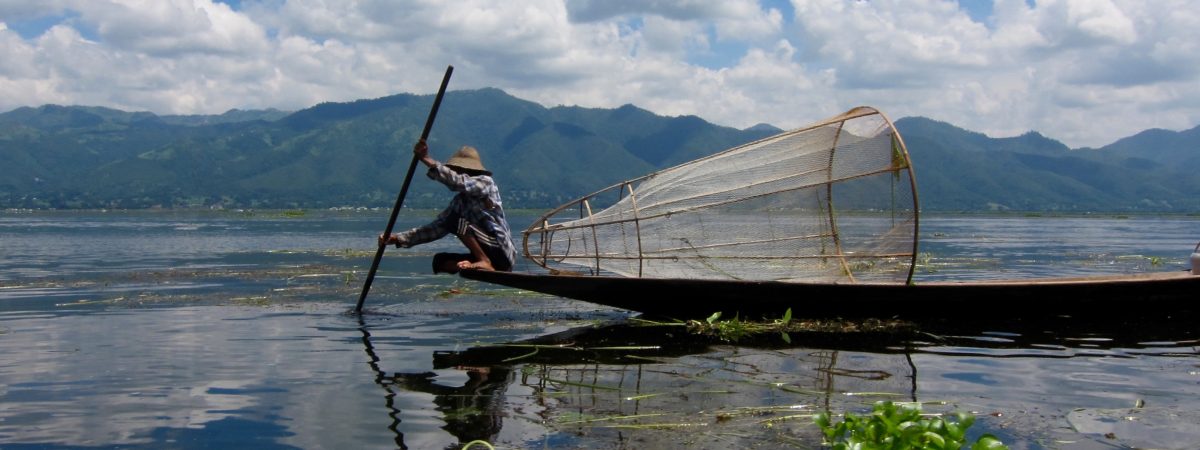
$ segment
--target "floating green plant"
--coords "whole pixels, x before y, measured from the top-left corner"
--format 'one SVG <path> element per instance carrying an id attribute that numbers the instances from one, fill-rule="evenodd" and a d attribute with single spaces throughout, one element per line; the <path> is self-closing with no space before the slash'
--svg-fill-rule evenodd
<path id="1" fill-rule="evenodd" d="M 324 255 L 329 256 L 340 257 L 350 259 L 367 258 L 373 255 L 376 251 L 376 249 L 363 249 L 346 248 L 339 250 L 328 250 L 321 252 Z"/>
<path id="2" fill-rule="evenodd" d="M 765 322 L 742 321 L 737 315 L 733 319 L 720 320 L 722 313 L 717 312 L 709 316 L 704 323 L 693 321 L 687 322 L 690 331 L 717 335 L 722 340 L 735 342 L 742 338 L 755 334 L 779 332 L 784 341 L 790 343 L 790 337 L 785 330 L 791 321 L 792 311 L 788 308 L 781 319 Z"/>
<path id="3" fill-rule="evenodd" d="M 601 422 L 618 421 L 635 420 L 653 417 L 657 417 L 667 415 L 664 413 L 651 413 L 647 414 L 641 414 L 617 416 L 589 418 L 577 420 L 564 421 L 557 424 L 561 425 L 586 424 Z"/>
<path id="4" fill-rule="evenodd" d="M 688 321 L 688 327 L 690 331 L 702 333 L 715 334 L 722 340 L 735 342 L 744 337 L 753 333 L 752 329 L 756 328 L 752 322 L 741 321 L 737 315 L 733 319 L 720 320 L 722 313 L 718 311 L 710 316 L 702 323 L 698 321 Z"/>
<path id="5" fill-rule="evenodd" d="M 897 320 L 864 319 L 860 320 L 815 320 L 811 319 L 801 320 L 793 320 L 792 311 L 789 307 L 780 319 L 757 321 L 743 320 L 737 316 L 722 321 L 722 312 L 715 312 L 703 321 L 691 320 L 684 322 L 661 322 L 639 321 L 646 326 L 685 326 L 690 333 L 715 336 L 724 341 L 735 342 L 741 339 L 772 333 L 779 333 L 781 339 L 786 343 L 791 343 L 791 333 L 822 332 L 847 333 L 860 332 L 893 332 L 911 328 L 913 324 Z"/>
<path id="6" fill-rule="evenodd" d="M 901 406 L 889 401 L 875 402 L 871 415 L 861 417 L 847 412 L 842 422 L 832 424 L 828 412 L 815 415 L 814 421 L 821 429 L 828 445 L 835 450 L 916 450 L 920 449 L 943 450 L 960 450 L 966 445 L 966 430 L 974 423 L 974 416 L 963 413 L 955 414 L 955 420 L 947 420 L 941 417 L 923 417 L 918 403 L 915 408 Z M 1008 450 L 1006 446 L 992 434 L 984 434 L 968 448 L 972 450 Z"/>

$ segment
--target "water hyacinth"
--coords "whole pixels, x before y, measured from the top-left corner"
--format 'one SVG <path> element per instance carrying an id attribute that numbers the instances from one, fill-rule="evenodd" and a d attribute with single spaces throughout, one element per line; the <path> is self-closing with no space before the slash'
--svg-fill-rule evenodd
<path id="1" fill-rule="evenodd" d="M 953 421 L 938 417 L 922 417 L 919 402 L 912 408 L 895 404 L 889 401 L 875 402 L 872 412 L 868 416 L 862 417 L 847 412 L 842 422 L 832 424 L 828 413 L 818 414 L 813 420 L 822 430 L 827 444 L 834 450 L 960 450 L 966 445 L 966 431 L 974 422 L 974 417 L 964 413 L 957 413 Z M 968 448 L 972 450 L 1008 450 L 1006 446 L 993 435 L 984 434 Z"/>

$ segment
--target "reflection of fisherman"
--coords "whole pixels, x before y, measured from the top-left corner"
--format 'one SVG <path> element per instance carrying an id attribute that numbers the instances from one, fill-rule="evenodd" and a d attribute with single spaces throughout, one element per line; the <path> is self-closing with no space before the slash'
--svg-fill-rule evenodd
<path id="1" fill-rule="evenodd" d="M 467 372 L 468 380 L 463 386 L 455 388 L 434 383 L 437 373 L 394 373 L 389 375 L 380 368 L 378 357 L 370 340 L 371 336 L 360 316 L 360 329 L 365 352 L 370 359 L 369 365 L 376 376 L 375 383 L 387 391 L 387 403 L 393 423 L 389 427 L 396 435 L 396 442 L 399 448 L 407 448 L 403 440 L 403 435 L 398 429 L 401 411 L 395 407 L 394 399 L 398 393 L 394 386 L 408 391 L 432 394 L 437 410 L 442 413 L 446 424 L 443 428 L 462 442 L 481 440 L 491 442 L 499 434 L 502 425 L 503 399 L 509 379 L 510 368 L 504 367 L 474 367 L 454 366 Z M 435 367 L 448 367 L 436 363 L 438 357 L 435 351 Z M 460 444 L 446 447 L 458 449 Z"/>
<path id="2" fill-rule="evenodd" d="M 492 441 L 502 429 L 503 397 L 508 381 L 509 369 L 505 367 L 459 367 L 467 371 L 468 380 L 462 387 L 449 387 L 434 383 L 434 373 L 414 374 L 397 373 L 394 379 L 397 385 L 407 390 L 432 394 L 438 411 L 444 415 L 446 425 L 442 428 L 464 442 L 477 440 Z"/>
<path id="3" fill-rule="evenodd" d="M 434 272 L 456 273 L 462 269 L 510 271 L 515 260 L 516 251 L 510 240 L 510 233 L 497 186 L 489 171 L 484 168 L 477 150 L 469 146 L 462 147 L 444 164 L 429 156 L 427 144 L 423 140 L 414 145 L 414 156 L 429 168 L 428 176 L 458 193 L 434 221 L 424 226 L 388 236 L 379 236 L 380 245 L 393 244 L 399 247 L 408 247 L 437 240 L 449 234 L 455 234 L 471 253 L 439 253 L 434 256 L 433 265 Z"/>

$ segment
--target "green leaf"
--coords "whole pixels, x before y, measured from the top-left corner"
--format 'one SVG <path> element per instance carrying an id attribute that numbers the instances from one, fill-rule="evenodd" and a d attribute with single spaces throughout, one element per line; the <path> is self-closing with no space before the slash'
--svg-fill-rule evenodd
<path id="1" fill-rule="evenodd" d="M 874 450 L 961 450 L 965 443 L 962 436 L 974 420 L 973 416 L 961 413 L 956 414 L 957 422 L 935 417 L 921 417 L 919 403 L 912 407 L 887 401 L 875 402 L 871 414 L 862 417 L 845 412 L 843 422 L 831 425 L 828 413 L 819 414 L 813 420 L 822 430 L 828 445 L 835 449 Z M 995 436 L 986 434 L 973 445 L 970 450 L 1008 450 Z"/>
<path id="2" fill-rule="evenodd" d="M 971 450 L 1008 450 L 1007 446 L 994 436 L 990 434 L 985 434 L 978 439 L 978 440 L 971 448 Z"/>
<path id="3" fill-rule="evenodd" d="M 829 413 L 823 412 L 814 416 L 814 423 L 823 429 L 831 428 L 829 417 Z"/>
<path id="4" fill-rule="evenodd" d="M 714 313 L 706 319 L 706 322 L 711 325 L 715 323 L 721 316 L 722 313 L 719 311 Z"/>
<path id="5" fill-rule="evenodd" d="M 958 420 L 964 430 L 972 425 L 975 420 L 974 416 L 960 412 L 957 414 Z"/>
<path id="6" fill-rule="evenodd" d="M 932 431 L 928 431 L 921 434 L 921 441 L 927 445 L 922 447 L 927 447 L 929 443 L 935 447 L 933 448 L 945 448 L 946 444 L 946 441 L 944 437 Z"/>

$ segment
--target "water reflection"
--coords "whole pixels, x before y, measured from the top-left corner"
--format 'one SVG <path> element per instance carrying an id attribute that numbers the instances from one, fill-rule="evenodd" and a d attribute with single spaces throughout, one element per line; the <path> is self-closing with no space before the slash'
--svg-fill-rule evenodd
<path id="1" fill-rule="evenodd" d="M 455 448 L 476 438 L 507 448 L 745 448 L 814 447 L 820 439 L 808 416 L 817 411 L 862 411 L 879 399 L 923 401 L 930 412 L 975 411 L 979 426 L 1027 449 L 1200 448 L 1200 367 L 1195 316 L 1134 317 L 1138 304 L 1109 315 L 1122 319 L 1100 322 L 1068 317 L 1028 318 L 1017 321 L 931 323 L 887 333 L 792 333 L 790 345 L 775 334 L 731 343 L 692 335 L 673 327 L 634 327 L 626 312 L 598 311 L 592 305 L 427 274 L 429 253 L 391 252 L 366 307 L 373 315 L 349 316 L 368 258 L 350 250 L 370 247 L 380 221 L 377 215 L 296 218 L 199 214 L 50 214 L 0 218 L 0 421 L 0 446 L 58 447 Z M 1116 273 L 1183 269 L 1200 225 L 1195 219 L 999 219 L 969 218 L 923 221 L 923 251 L 933 254 L 922 276 L 940 278 Z M 415 226 L 429 219 L 416 213 L 406 218 Z M 1001 301 L 979 306 L 1004 309 Z"/>
<path id="2" fill-rule="evenodd" d="M 620 322 L 597 326 L 588 326 L 504 344 L 477 346 L 459 351 L 441 351 L 433 353 L 434 368 L 468 367 L 510 368 L 521 375 L 493 393 L 507 402 L 508 421 L 537 420 L 553 431 L 554 445 L 578 445 L 582 442 L 608 442 L 619 448 L 746 448 L 750 446 L 772 448 L 796 442 L 820 442 L 809 417 L 817 411 L 840 408 L 848 393 L 877 398 L 917 399 L 914 365 L 906 355 L 867 355 L 838 348 L 857 348 L 838 333 L 815 333 L 788 344 L 767 339 L 730 344 L 701 336 L 689 335 L 676 328 L 652 327 Z M 871 333 L 849 337 L 862 342 L 879 342 L 892 334 Z M 525 395 L 510 395 L 513 390 L 524 391 Z M 507 442 L 519 446 L 531 444 Z"/>
<path id="3" fill-rule="evenodd" d="M 1200 410 L 1200 345 L 1193 320 L 1081 322 L 1066 318 L 1008 323 L 932 323 L 884 332 L 793 332 L 788 343 L 775 333 L 730 343 L 668 326 L 644 326 L 616 317 L 570 313 L 589 321 L 603 316 L 604 322 L 560 327 L 562 316 L 532 312 L 534 298 L 486 315 L 444 312 L 496 307 L 494 296 L 463 296 L 437 305 L 438 314 L 417 313 L 415 304 L 380 306 L 374 316 L 354 317 L 340 313 L 351 306 L 267 308 L 204 307 L 82 312 L 0 313 L 0 442 L 44 447 L 94 445 L 181 447 L 217 442 L 266 447 L 339 447 L 460 448 L 463 443 L 481 439 L 505 447 L 725 448 L 811 446 L 820 439 L 809 418 L 818 411 L 861 411 L 880 399 L 929 402 L 929 412 L 972 411 L 980 417 L 977 427 L 1021 443 L 1058 440 L 1106 442 L 1111 432 L 1122 445 L 1162 448 L 1194 448 L 1200 437 L 1193 426 Z"/>
<path id="4" fill-rule="evenodd" d="M 359 328 L 362 334 L 362 341 L 364 349 L 368 357 L 368 364 L 375 375 L 375 383 L 384 389 L 388 417 L 392 420 L 387 428 L 395 434 L 395 442 L 398 448 L 408 449 L 404 442 L 403 433 L 399 429 L 401 411 L 395 404 L 396 393 L 393 389 L 391 378 L 380 367 L 380 359 L 375 352 L 375 348 L 370 339 L 370 334 L 360 315 L 359 320 Z"/>
<path id="5" fill-rule="evenodd" d="M 403 413 L 396 405 L 395 398 L 404 391 L 432 394 L 436 410 L 442 413 L 445 424 L 442 428 L 457 438 L 460 443 L 445 446 L 447 448 L 460 448 L 462 444 L 478 440 L 491 441 L 499 434 L 502 426 L 504 391 L 509 382 L 509 368 L 505 366 L 457 366 L 453 368 L 467 372 L 467 380 L 462 386 L 454 387 L 443 386 L 434 379 L 439 375 L 429 371 L 417 373 L 394 372 L 389 374 L 380 367 L 381 358 L 377 355 L 366 323 L 360 316 L 359 321 L 363 347 L 368 357 L 368 364 L 375 375 L 374 382 L 385 391 L 385 404 L 391 421 L 387 428 L 395 434 L 395 442 L 398 448 L 407 449 L 403 432 L 399 429 Z"/>
<path id="6" fill-rule="evenodd" d="M 628 364 L 645 362 L 646 358 L 677 357 L 710 351 L 713 346 L 726 345 L 764 349 L 813 348 L 859 352 L 1003 357 L 1070 358 L 1098 356 L 1128 358 L 1140 355 L 1167 356 L 1194 356 L 1200 353 L 1200 330 L 1193 325 L 1198 316 L 1189 313 L 1168 318 L 1153 316 L 1142 318 L 1132 314 L 1109 319 L 1060 317 L 1037 317 L 1018 320 L 931 320 L 896 323 L 883 330 L 838 332 L 828 329 L 788 333 L 788 341 L 774 333 L 748 335 L 731 344 L 714 336 L 689 334 L 676 325 L 625 321 L 573 329 L 512 343 L 474 347 L 463 351 L 434 353 L 435 367 L 448 367 L 452 365 L 495 364 L 502 362 Z M 856 328 L 856 321 L 846 321 L 846 329 Z"/>
<path id="7" fill-rule="evenodd" d="M 1078 322 L 1066 317 L 1013 323 L 977 322 L 925 323 L 894 331 L 846 333 L 828 332 L 789 333 L 790 343 L 775 334 L 751 337 L 735 343 L 680 333 L 677 328 L 648 326 L 627 322 L 584 327 L 515 342 L 433 353 L 434 368 L 473 366 L 517 370 L 522 375 L 510 385 L 528 388 L 530 397 L 509 399 L 504 411 L 537 410 L 534 415 L 563 436 L 584 435 L 629 447 L 685 445 L 690 448 L 778 446 L 793 442 L 820 442 L 810 421 L 812 413 L 858 411 L 878 399 L 923 402 L 935 413 L 961 409 L 979 414 L 979 427 L 1021 444 L 1012 448 L 1039 448 L 1038 439 L 1113 443 L 1160 448 L 1192 448 L 1200 439 L 1200 430 L 1190 429 L 1196 405 L 1169 392 L 1147 393 L 1172 376 L 1136 361 L 1112 365 L 1103 362 L 1144 358 L 1180 358 L 1181 367 L 1193 366 L 1200 344 L 1192 318 L 1144 323 L 1123 320 Z M 1056 404 L 1075 405 L 1067 423 L 1027 413 L 1048 396 L 1057 396 Z M 493 403 L 503 401 L 509 385 L 492 386 Z M 1044 368 L 1044 359 L 1064 359 L 1061 373 Z M 1135 426 L 1110 421 L 1113 415 L 1143 421 Z M 1097 404 L 1125 404 L 1125 409 L 1092 407 Z M 959 402 L 938 405 L 951 392 Z M 684 437 L 663 430 L 693 429 Z M 1011 397 L 997 401 L 984 391 Z"/>

